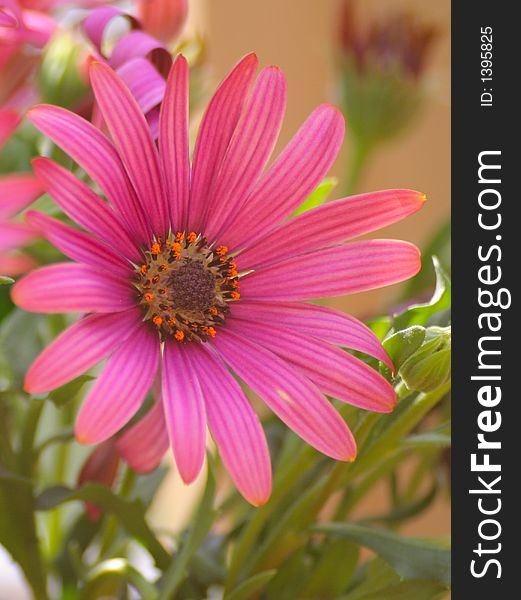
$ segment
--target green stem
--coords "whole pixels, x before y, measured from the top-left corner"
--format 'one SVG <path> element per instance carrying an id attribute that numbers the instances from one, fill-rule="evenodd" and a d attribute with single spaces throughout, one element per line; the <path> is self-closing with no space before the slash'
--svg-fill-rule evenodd
<path id="1" fill-rule="evenodd" d="M 49 516 L 48 529 L 48 542 L 49 554 L 52 558 L 58 553 L 61 545 L 62 527 L 62 512 L 58 509 L 51 512 Z M 69 448 L 64 444 L 57 447 L 54 454 L 55 458 L 54 463 L 54 476 L 56 481 L 62 482 L 65 480 L 68 466 Z M 73 419 L 72 405 L 65 405 L 60 415 L 60 425 L 63 427 L 69 427 Z"/>
<path id="2" fill-rule="evenodd" d="M 450 389 L 450 381 L 446 384 L 431 392 L 419 394 L 402 413 L 397 419 L 391 422 L 374 443 L 363 449 L 350 474 L 352 477 L 363 471 L 373 466 L 384 457 L 389 450 L 406 434 L 410 432 L 421 420 L 447 393 Z"/>
<path id="3" fill-rule="evenodd" d="M 25 479 L 21 481 L 10 481 L 6 484 L 0 484 L 0 540 L 21 568 L 32 590 L 35 600 L 47 600 L 47 576 L 45 563 L 42 556 L 40 542 L 38 538 L 34 506 L 35 498 L 33 486 L 30 481 L 33 475 L 35 454 L 34 443 L 43 406 L 43 401 L 31 399 L 28 406 L 20 435 L 20 447 L 16 457 L 17 473 Z"/>
<path id="4" fill-rule="evenodd" d="M 99 553 L 99 562 L 109 556 L 117 534 L 119 523 L 115 516 L 109 515 L 107 518 L 105 526 L 101 537 Z M 126 467 L 121 483 L 119 491 L 119 495 L 123 498 L 128 497 L 133 488 L 136 478 L 136 473 L 131 468 Z"/>
<path id="5" fill-rule="evenodd" d="M 371 152 L 369 146 L 358 139 L 354 137 L 351 147 L 351 151 L 347 171 L 345 189 L 345 195 L 349 196 L 357 192 L 363 174 Z"/>
<path id="6" fill-rule="evenodd" d="M 250 555 L 253 546 L 266 521 L 277 508 L 279 504 L 304 471 L 313 461 L 315 457 L 314 453 L 310 448 L 304 447 L 300 453 L 296 453 L 294 460 L 283 469 L 277 472 L 274 483 L 270 502 L 256 511 L 251 519 L 247 524 L 235 548 L 225 584 L 225 590 L 229 592 L 234 589 L 243 565 Z"/>

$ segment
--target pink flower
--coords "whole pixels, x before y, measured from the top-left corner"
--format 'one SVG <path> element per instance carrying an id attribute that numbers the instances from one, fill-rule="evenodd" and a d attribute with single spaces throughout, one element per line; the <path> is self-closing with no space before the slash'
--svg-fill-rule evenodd
<path id="1" fill-rule="evenodd" d="M 31 258 L 20 253 L 18 249 L 34 240 L 37 236 L 36 232 L 29 226 L 12 219 L 16 214 L 25 208 L 38 197 L 42 194 L 42 188 L 33 175 L 25 173 L 14 173 L 16 174 L 0 175 L 0 274 L 12 276 L 29 270 L 35 264 Z M 0 111 L 0 149 L 20 122 L 20 116 L 14 111 Z"/>
<path id="2" fill-rule="evenodd" d="M 144 30 L 157 39 L 167 44 L 177 37 L 184 25 L 188 14 L 188 0 L 138 0 L 137 7 L 138 16 L 143 26 Z"/>
<path id="3" fill-rule="evenodd" d="M 19 108 L 23 98 L 28 94 L 29 79 L 34 72 L 40 58 L 37 51 L 45 46 L 54 31 L 55 24 L 51 18 L 42 13 L 24 9 L 22 4 L 15 0 L 0 0 L 0 107 L 13 106 Z M 15 101 L 14 94 L 21 94 Z"/>
<path id="4" fill-rule="evenodd" d="M 75 160 L 95 181 L 109 202 L 102 200 L 87 185 L 47 158 L 36 159 L 33 166 L 44 186 L 64 212 L 89 233 L 75 229 L 35 211 L 28 218 L 60 250 L 74 260 L 37 269 L 13 286 L 13 301 L 26 310 L 51 313 L 80 312 L 86 315 L 64 332 L 37 358 L 26 375 L 25 388 L 30 393 L 43 393 L 67 383 L 108 356 L 106 366 L 84 400 L 76 422 L 76 436 L 81 443 L 96 444 L 111 437 L 131 420 L 158 379 L 156 403 L 143 420 L 124 433 L 118 447 L 130 464 L 144 470 L 154 467 L 169 441 L 182 479 L 191 483 L 201 470 L 205 454 L 207 424 L 224 463 L 242 494 L 256 506 L 267 501 L 271 488 L 270 458 L 262 426 L 233 373 L 250 387 L 287 425 L 316 449 L 337 460 L 353 461 L 357 447 L 348 426 L 326 398 L 326 394 L 367 410 L 389 413 L 396 402 L 393 388 L 374 370 L 339 347 L 350 347 L 391 364 L 375 335 L 363 324 L 340 312 L 305 302 L 316 298 L 354 293 L 398 282 L 413 276 L 420 268 L 419 250 L 409 243 L 392 240 L 345 241 L 401 219 L 423 205 L 424 196 L 410 190 L 392 190 L 340 199 L 286 220 L 327 174 L 343 142 L 344 122 L 337 108 L 322 104 L 309 117 L 273 164 L 265 170 L 280 130 L 286 103 L 286 79 L 277 67 L 265 67 L 254 82 L 257 60 L 253 53 L 242 59 L 218 88 L 202 120 L 192 163 L 188 153 L 188 65 L 179 55 L 170 72 L 159 121 L 159 142 L 157 148 L 143 115 L 125 84 L 107 65 L 96 63 L 91 66 L 91 82 L 112 141 L 82 118 L 56 106 L 39 106 L 30 111 L 29 119 Z"/>

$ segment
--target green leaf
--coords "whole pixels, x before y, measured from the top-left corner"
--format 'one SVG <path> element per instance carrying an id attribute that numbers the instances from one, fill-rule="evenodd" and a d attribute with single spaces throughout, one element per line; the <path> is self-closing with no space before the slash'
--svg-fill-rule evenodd
<path id="1" fill-rule="evenodd" d="M 420 326 L 413 326 L 406 329 L 398 331 L 383 341 L 383 346 L 390 357 L 396 369 L 399 370 L 402 364 L 420 347 L 424 340 L 426 333 L 425 328 Z"/>
<path id="2" fill-rule="evenodd" d="M 302 597 L 301 590 L 310 574 L 312 567 L 312 560 L 305 546 L 301 546 L 286 558 L 279 567 L 277 573 L 269 583 L 264 594 L 266 598 L 275 598 L 278 600 L 292 600 Z"/>
<path id="3" fill-rule="evenodd" d="M 32 487 L 24 480 L 0 478 L 0 543 L 20 566 L 26 579 L 30 586 L 35 600 L 47 600 L 46 590 L 46 577 L 40 553 L 40 548 L 32 506 L 33 502 Z"/>
<path id="4" fill-rule="evenodd" d="M 383 340 L 391 328 L 391 324 L 392 320 L 390 316 L 384 315 L 373 319 L 366 322 L 366 324 L 373 332 L 377 336 L 379 340 Z"/>
<path id="5" fill-rule="evenodd" d="M 422 259 L 425 264 L 433 255 L 437 257 L 442 265 L 450 272 L 451 256 L 451 242 L 452 232 L 451 221 L 450 216 L 442 225 L 427 244 L 422 246 Z M 408 281 L 404 291 L 404 298 L 408 298 L 415 297 L 433 285 L 434 279 L 431 272 L 426 269 L 422 269 L 417 275 Z"/>
<path id="6" fill-rule="evenodd" d="M 217 514 L 213 507 L 216 486 L 212 463 L 209 456 L 207 462 L 208 468 L 207 481 L 204 494 L 196 513 L 191 521 L 193 524 L 180 551 L 173 556 L 163 576 L 160 596 L 160 600 L 171 600 L 182 582 L 185 578 L 187 573 L 187 568 L 192 557 L 201 545 L 206 537 L 214 521 Z"/>
<path id="7" fill-rule="evenodd" d="M 434 447 L 443 448 L 451 446 L 451 421 L 446 421 L 438 427 L 433 430 L 411 435 L 404 438 L 403 443 L 412 447 Z"/>
<path id="8" fill-rule="evenodd" d="M 231 592 L 223 596 L 223 600 L 249 600 L 253 597 L 267 585 L 277 572 L 275 569 L 264 571 L 253 576 L 243 582 Z"/>
<path id="9" fill-rule="evenodd" d="M 386 514 L 382 515 L 370 516 L 363 519 L 358 523 L 373 523 L 377 522 L 385 524 L 392 524 L 394 525 L 419 514 L 426 510 L 431 505 L 437 494 L 438 488 L 436 481 L 428 491 L 421 497 L 410 502 L 398 504 L 396 507 Z"/>
<path id="10" fill-rule="evenodd" d="M 170 557 L 168 553 L 157 539 L 145 520 L 145 508 L 140 500 L 130 500 L 119 497 L 106 487 L 95 483 L 89 483 L 76 490 L 61 486 L 57 486 L 45 489 L 36 499 L 35 506 L 37 510 L 50 510 L 70 501 L 89 501 L 116 516 L 129 535 L 142 543 L 153 557 L 158 568 L 165 569 L 170 562 Z"/>
<path id="11" fill-rule="evenodd" d="M 13 482 L 24 484 L 30 487 L 32 484 L 30 479 L 9 470 L 0 464 L 0 481 Z"/>
<path id="12" fill-rule="evenodd" d="M 346 590 L 352 579 L 356 569 L 359 556 L 359 547 L 350 541 L 343 539 L 333 539 L 322 544 L 320 548 L 321 553 L 312 569 L 312 573 L 301 594 L 303 598 L 335 598 Z M 342 567 L 338 568 L 340 558 Z"/>
<path id="13" fill-rule="evenodd" d="M 139 499 L 144 506 L 150 506 L 158 490 L 169 470 L 167 466 L 160 466 L 153 471 L 153 472 L 143 475 L 138 476 L 133 489 L 129 496 L 131 500 Z"/>
<path id="14" fill-rule="evenodd" d="M 92 376 L 82 375 L 68 383 L 54 390 L 48 394 L 48 399 L 52 401 L 57 407 L 61 407 L 76 398 L 85 384 L 94 379 Z"/>
<path id="15" fill-rule="evenodd" d="M 340 597 L 343 600 L 360 600 L 368 595 L 376 593 L 383 589 L 400 582 L 400 578 L 387 562 L 380 557 L 376 557 L 368 562 L 361 565 L 354 575 L 354 583 L 350 586 L 348 595 Z"/>
<path id="16" fill-rule="evenodd" d="M 10 277 L 6 276 L 1 276 L 0 274 L 0 285 L 9 285 L 13 283 L 14 283 L 15 280 Z"/>
<path id="17" fill-rule="evenodd" d="M 158 596 L 157 591 L 151 582 L 145 579 L 141 573 L 126 560 L 122 558 L 115 558 L 100 563 L 91 570 L 87 577 L 87 581 L 84 587 L 81 591 L 80 600 L 93 600 L 97 598 L 105 598 L 117 592 L 128 583 L 138 591 L 140 600 L 156 600 Z"/>
<path id="18" fill-rule="evenodd" d="M 330 177 L 324 179 L 317 187 L 304 201 L 298 209 L 294 212 L 292 216 L 295 216 L 318 206 L 325 202 L 325 201 L 333 189 L 338 184 L 338 179 L 334 177 Z"/>
<path id="19" fill-rule="evenodd" d="M 451 286 L 450 279 L 441 266 L 437 257 L 433 256 L 432 258 L 436 275 L 436 287 L 433 295 L 429 303 L 413 305 L 404 312 L 394 317 L 394 329 L 398 331 L 414 325 L 420 325 L 425 326 L 433 315 L 449 308 L 451 304 Z"/>
<path id="20" fill-rule="evenodd" d="M 344 523 L 327 523 L 314 528 L 318 531 L 351 540 L 369 548 L 378 554 L 389 563 L 400 577 L 406 580 L 420 579 L 434 581 L 449 588 L 451 579 L 450 562 L 450 550 L 430 541 L 413 538 L 406 538 L 391 532 L 364 526 Z"/>

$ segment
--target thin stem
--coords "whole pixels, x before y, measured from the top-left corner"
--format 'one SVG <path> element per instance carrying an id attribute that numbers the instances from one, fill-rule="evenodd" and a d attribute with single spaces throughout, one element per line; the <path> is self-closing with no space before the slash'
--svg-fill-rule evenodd
<path id="1" fill-rule="evenodd" d="M 350 156 L 348 164 L 345 188 L 345 195 L 351 195 L 357 192 L 363 174 L 370 155 L 370 147 L 357 138 L 354 138 L 352 143 Z"/>
<path id="2" fill-rule="evenodd" d="M 99 562 L 109 555 L 114 543 L 117 533 L 119 525 L 117 518 L 109 514 L 101 537 L 99 555 Z M 128 496 L 132 490 L 136 479 L 136 474 L 131 468 L 126 467 L 121 483 L 119 491 L 119 496 L 123 498 Z"/>

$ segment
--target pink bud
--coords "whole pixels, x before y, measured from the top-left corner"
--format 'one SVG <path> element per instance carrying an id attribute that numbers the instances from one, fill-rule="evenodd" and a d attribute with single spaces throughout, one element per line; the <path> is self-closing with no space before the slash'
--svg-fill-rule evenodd
<path id="1" fill-rule="evenodd" d="M 97 446 L 87 459 L 82 468 L 78 477 L 78 486 L 80 487 L 88 482 L 92 482 L 104 485 L 111 488 L 115 481 L 120 460 L 118 453 L 116 451 L 114 441 L 110 439 Z M 102 516 L 102 509 L 90 502 L 86 502 L 85 506 L 90 519 L 96 521 Z"/>
<path id="2" fill-rule="evenodd" d="M 152 36 L 164 43 L 169 43 L 179 34 L 186 20 L 188 11 L 188 0 L 138 0 L 138 16 L 142 23 L 144 30 Z"/>

